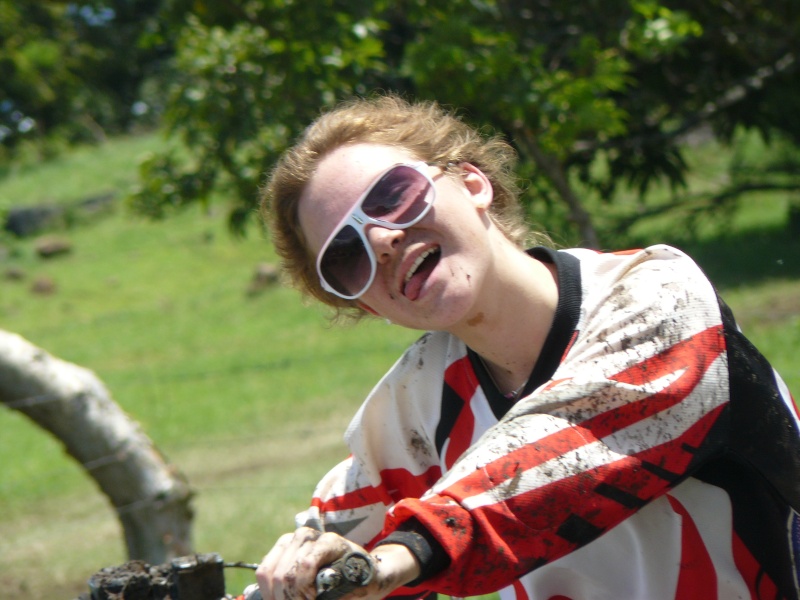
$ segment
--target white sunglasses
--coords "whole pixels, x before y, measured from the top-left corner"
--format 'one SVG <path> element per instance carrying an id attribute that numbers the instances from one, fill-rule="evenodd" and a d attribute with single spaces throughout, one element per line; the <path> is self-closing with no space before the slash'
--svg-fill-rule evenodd
<path id="1" fill-rule="evenodd" d="M 356 299 L 366 292 L 374 280 L 377 270 L 377 259 L 366 235 L 365 228 L 369 224 L 395 230 L 405 229 L 419 222 L 429 212 L 436 195 L 433 179 L 425 171 L 430 166 L 438 166 L 423 162 L 394 165 L 379 175 L 360 197 L 353 207 L 336 226 L 318 254 L 316 265 L 322 287 L 327 291 L 347 300 Z"/>

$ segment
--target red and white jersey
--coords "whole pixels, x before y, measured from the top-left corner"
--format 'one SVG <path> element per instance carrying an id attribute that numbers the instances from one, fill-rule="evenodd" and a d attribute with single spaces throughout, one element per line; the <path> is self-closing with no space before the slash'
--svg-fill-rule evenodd
<path id="1" fill-rule="evenodd" d="M 499 394 L 474 353 L 455 337 L 442 332 L 426 334 L 407 351 L 372 391 L 345 434 L 352 453 L 318 484 L 310 509 L 298 516 L 298 522 L 337 532 L 369 548 L 411 520 L 429 532 L 449 558 L 449 566 L 413 589 L 398 590 L 398 595 L 437 592 L 463 597 L 501 590 L 502 599 L 532 600 L 797 599 L 800 540 L 800 420 L 792 397 L 773 369 L 737 329 L 731 315 L 695 262 L 674 248 L 657 246 L 635 252 L 603 254 L 588 250 L 531 250 L 531 255 L 558 267 L 560 298 L 553 325 L 523 398 L 512 404 Z"/>

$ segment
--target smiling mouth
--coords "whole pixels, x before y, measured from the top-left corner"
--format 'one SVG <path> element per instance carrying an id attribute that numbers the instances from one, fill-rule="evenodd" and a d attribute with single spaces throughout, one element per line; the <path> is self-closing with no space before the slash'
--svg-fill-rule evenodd
<path id="1" fill-rule="evenodd" d="M 437 247 L 425 251 L 416 259 L 406 274 L 404 280 L 404 285 L 403 294 L 413 300 L 418 296 L 423 283 L 438 262 L 440 255 L 440 249 Z"/>

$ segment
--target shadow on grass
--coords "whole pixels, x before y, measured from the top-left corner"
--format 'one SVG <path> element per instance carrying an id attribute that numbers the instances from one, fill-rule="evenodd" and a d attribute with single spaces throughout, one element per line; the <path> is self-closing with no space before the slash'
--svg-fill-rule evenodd
<path id="1" fill-rule="evenodd" d="M 756 229 L 708 240 L 701 241 L 677 238 L 660 240 L 686 252 L 702 267 L 715 286 L 721 289 L 754 284 L 773 279 L 800 279 L 800 233 L 794 232 L 788 227 L 769 229 Z M 639 247 L 653 243 L 653 240 L 646 241 L 638 240 Z"/>

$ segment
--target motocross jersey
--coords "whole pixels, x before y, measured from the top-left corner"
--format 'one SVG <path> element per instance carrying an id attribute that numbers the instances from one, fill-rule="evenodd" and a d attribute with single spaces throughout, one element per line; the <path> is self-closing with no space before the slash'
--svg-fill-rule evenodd
<path id="1" fill-rule="evenodd" d="M 529 600 L 799 598 L 800 529 L 800 421 L 794 401 L 780 377 L 738 329 L 731 313 L 697 265 L 682 252 L 664 245 L 623 253 L 535 248 L 529 254 L 558 268 L 559 301 L 549 335 L 520 400 L 511 401 L 497 390 L 478 357 L 457 338 L 444 332 L 427 333 L 411 346 L 371 392 L 345 433 L 352 454 L 329 472 L 317 486 L 310 508 L 298 517 L 298 523 L 337 532 L 368 548 L 384 541 L 406 543 L 422 562 L 423 577 L 395 594 L 422 596 L 434 592 L 463 597 L 499 591 L 502 599 Z M 424 552 L 403 540 L 408 533 L 428 541 Z"/>

